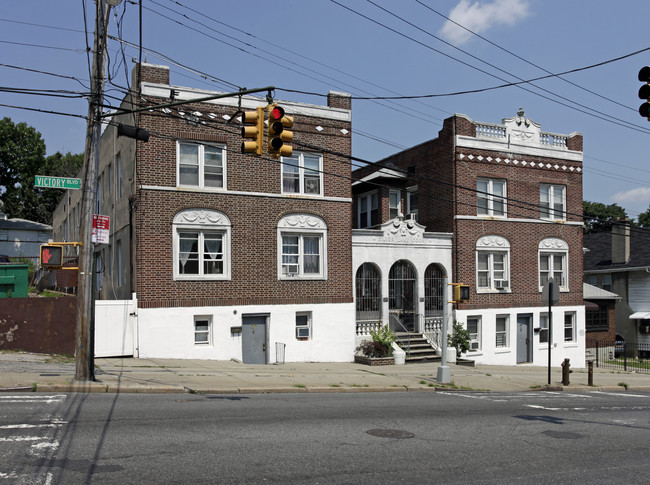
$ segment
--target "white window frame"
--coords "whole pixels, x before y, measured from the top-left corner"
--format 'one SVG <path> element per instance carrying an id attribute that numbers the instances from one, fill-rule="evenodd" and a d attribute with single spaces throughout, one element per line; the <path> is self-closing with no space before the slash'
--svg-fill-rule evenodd
<path id="1" fill-rule="evenodd" d="M 291 157 L 282 157 L 281 172 L 281 194 L 292 194 L 319 197 L 323 197 L 324 193 L 323 160 L 322 154 L 307 152 L 300 152 L 294 151 Z M 298 190 L 285 190 L 285 178 L 289 177 L 292 179 L 298 178 Z M 305 157 L 312 158 L 318 158 L 318 169 L 305 167 Z M 315 177 L 315 172 L 318 177 L 318 192 L 309 191 L 310 183 L 309 179 Z M 293 159 L 298 163 L 290 163 Z M 296 170 L 291 170 L 295 167 Z"/>
<path id="2" fill-rule="evenodd" d="M 549 338 L 549 316 L 548 311 L 544 313 L 540 313 L 539 320 L 540 325 L 539 326 L 540 330 L 539 335 L 539 343 L 548 346 Z"/>
<path id="3" fill-rule="evenodd" d="M 185 140 L 177 140 L 176 147 L 176 165 L 177 187 L 189 187 L 207 190 L 224 191 L 227 187 L 227 152 L 225 144 L 213 143 L 207 143 Z M 197 147 L 197 163 L 198 179 L 196 184 L 181 183 L 181 145 L 191 145 Z M 217 148 L 221 150 L 221 178 L 222 182 L 220 186 L 205 185 L 205 147 Z"/>
<path id="4" fill-rule="evenodd" d="M 477 215 L 481 216 L 485 216 L 503 218 L 507 217 L 507 183 L 505 179 L 496 179 L 479 177 L 477 180 Z M 503 188 L 503 195 L 495 195 L 495 186 L 498 184 L 502 184 Z M 495 201 L 500 201 L 504 208 L 500 211 L 495 208 Z M 485 207 L 483 211 L 479 200 L 485 200 Z M 480 184 L 484 183 L 485 187 L 480 187 Z"/>
<path id="5" fill-rule="evenodd" d="M 566 220 L 566 186 L 558 184 L 540 184 L 540 219 L 551 220 Z M 561 209 L 556 208 L 557 202 L 561 202 Z M 559 196 L 557 192 L 561 192 Z M 558 197 L 562 200 L 558 201 Z"/>
<path id="6" fill-rule="evenodd" d="M 576 312 L 571 311 L 569 312 L 564 313 L 563 338 L 564 343 L 576 343 Z M 570 338 L 567 339 L 567 330 L 569 330 L 571 334 Z M 567 325 L 567 319 L 569 319 L 569 325 Z"/>
<path id="7" fill-rule="evenodd" d="M 201 280 L 231 280 L 231 223 L 226 215 L 218 211 L 203 209 L 191 209 L 177 213 L 173 222 L 173 277 L 174 281 Z M 198 246 L 199 252 L 198 266 L 199 272 L 195 274 L 180 273 L 180 235 L 184 232 L 198 232 Z M 216 234 L 220 234 L 222 243 L 221 251 L 222 255 L 222 273 L 216 274 L 204 274 L 204 247 L 203 242 L 206 234 Z"/>
<path id="8" fill-rule="evenodd" d="M 481 237 L 477 242 L 476 249 L 476 283 L 477 293 L 495 293 L 510 292 L 512 287 L 510 269 L 510 244 L 508 240 L 501 236 L 490 235 Z M 503 269 L 496 268 L 496 262 L 497 256 L 501 256 L 503 260 Z M 483 256 L 487 257 L 487 269 L 481 269 L 480 262 Z M 481 273 L 487 273 L 487 285 L 481 285 Z M 494 282 L 498 280 L 508 282 L 499 288 Z"/>
<path id="9" fill-rule="evenodd" d="M 197 346 L 212 346 L 212 316 L 206 315 L 195 315 L 193 319 L 194 345 Z M 203 323 L 207 323 L 207 328 L 203 328 L 199 329 L 198 324 Z M 199 335 L 201 336 L 205 336 L 205 340 L 199 339 Z"/>
<path id="10" fill-rule="evenodd" d="M 389 189 L 389 220 L 392 220 L 398 217 L 402 214 L 401 205 L 401 190 L 397 189 Z M 393 203 L 393 198 L 396 197 L 396 204 Z"/>
<path id="11" fill-rule="evenodd" d="M 323 219 L 311 214 L 290 214 L 285 216 L 279 221 L 277 231 L 277 267 L 278 279 L 283 280 L 327 280 L 327 227 Z M 304 273 L 305 253 L 304 255 L 305 238 L 318 237 L 319 247 L 319 263 L 318 273 Z M 298 237 L 298 253 L 284 254 L 284 237 Z M 282 256 L 297 256 L 297 272 L 288 271 L 286 259 Z"/>
<path id="12" fill-rule="evenodd" d="M 312 339 L 312 318 L 313 316 L 311 311 L 307 311 L 305 312 L 296 312 L 296 339 L 301 341 L 310 340 Z M 302 320 L 306 320 L 305 324 Z"/>
<path id="13" fill-rule="evenodd" d="M 468 316 L 467 319 L 466 328 L 470 335 L 470 347 L 469 352 L 476 352 L 481 351 L 482 347 L 481 343 L 482 323 L 482 316 Z M 470 321 L 475 322 L 477 327 L 474 329 L 474 324 L 470 325 Z"/>
<path id="14" fill-rule="evenodd" d="M 502 349 L 510 347 L 509 337 L 510 319 L 509 315 L 505 314 L 496 315 L 495 324 L 495 347 L 498 349 Z M 499 320 L 502 319 L 505 327 L 501 330 L 499 328 Z"/>
<path id="15" fill-rule="evenodd" d="M 568 278 L 568 243 L 562 239 L 558 238 L 545 238 L 539 243 L 538 250 L 538 279 L 539 291 L 541 292 L 548 279 L 549 276 L 553 276 L 555 282 L 561 291 L 569 291 Z M 547 257 L 547 269 L 542 270 L 542 260 Z M 559 256 L 562 268 L 556 268 L 556 261 Z M 557 274 L 560 274 L 561 281 L 557 281 Z"/>
<path id="16" fill-rule="evenodd" d="M 379 224 L 379 212 L 378 195 L 377 191 L 374 191 L 358 196 L 357 201 L 357 213 L 358 227 L 363 228 L 372 227 Z M 376 217 L 376 221 L 374 225 L 372 222 L 372 214 L 374 210 Z M 362 211 L 362 206 L 365 202 L 367 211 Z"/>
<path id="17" fill-rule="evenodd" d="M 412 218 L 416 221 L 418 220 L 419 204 L 419 200 L 418 186 L 415 186 L 407 188 L 407 217 Z M 415 209 L 413 206 L 412 199 L 415 198 L 418 202 L 415 206 Z"/>

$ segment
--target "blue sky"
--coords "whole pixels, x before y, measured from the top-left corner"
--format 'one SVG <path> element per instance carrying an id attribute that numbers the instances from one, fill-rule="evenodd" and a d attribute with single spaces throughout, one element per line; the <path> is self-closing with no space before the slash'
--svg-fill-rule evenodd
<path id="1" fill-rule="evenodd" d="M 650 47 L 648 24 L 650 4 L 647 0 L 616 2 L 609 0 L 278 0 L 274 2 L 257 0 L 142 0 L 144 61 L 171 66 L 171 84 L 229 92 L 241 87 L 277 86 L 276 98 L 326 105 L 325 97 L 287 91 L 291 90 L 326 95 L 330 89 L 362 97 L 440 95 L 435 97 L 411 100 L 353 100 L 353 155 L 372 162 L 437 136 L 444 118 L 460 112 L 477 121 L 496 123 L 515 114 L 519 107 L 546 132 L 584 134 L 584 200 L 621 204 L 633 218 L 650 206 L 650 122 L 640 117 L 637 73 L 642 66 L 650 64 L 650 50 L 596 67 L 527 84 L 460 95 L 448 95 L 462 91 L 479 90 L 568 71 L 612 60 Z M 87 93 L 89 75 L 86 41 L 91 46 L 95 3 L 89 0 L 3 0 L 0 28 L 0 104 L 86 116 L 87 99 L 4 92 L 8 88 Z M 110 19 L 109 33 L 125 42 L 109 41 L 110 81 L 106 95 L 120 97 L 138 52 L 138 3 L 123 0 Z M 48 155 L 57 151 L 79 153 L 84 149 L 85 121 L 81 118 L 0 106 L 0 115 L 36 127 L 46 142 Z M 84 4 L 90 35 L 85 35 Z M 465 31 L 443 17 L 465 26 Z"/>

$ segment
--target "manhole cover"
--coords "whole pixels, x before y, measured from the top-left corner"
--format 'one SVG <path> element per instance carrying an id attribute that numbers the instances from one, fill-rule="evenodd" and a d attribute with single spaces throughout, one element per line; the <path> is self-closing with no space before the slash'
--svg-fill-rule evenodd
<path id="1" fill-rule="evenodd" d="M 548 430 L 542 433 L 546 435 L 558 439 L 579 439 L 584 437 L 584 435 L 578 433 Z"/>
<path id="2" fill-rule="evenodd" d="M 404 439 L 415 437 L 413 433 L 401 430 L 381 429 L 372 429 L 367 431 L 367 433 L 373 436 L 385 438 Z"/>

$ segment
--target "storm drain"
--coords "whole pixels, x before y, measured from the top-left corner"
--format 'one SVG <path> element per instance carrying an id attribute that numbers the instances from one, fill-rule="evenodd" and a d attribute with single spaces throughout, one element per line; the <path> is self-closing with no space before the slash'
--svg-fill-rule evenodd
<path id="1" fill-rule="evenodd" d="M 382 429 L 371 429 L 365 433 L 378 437 L 385 438 L 402 439 L 413 438 L 414 434 L 410 432 L 402 430 Z"/>

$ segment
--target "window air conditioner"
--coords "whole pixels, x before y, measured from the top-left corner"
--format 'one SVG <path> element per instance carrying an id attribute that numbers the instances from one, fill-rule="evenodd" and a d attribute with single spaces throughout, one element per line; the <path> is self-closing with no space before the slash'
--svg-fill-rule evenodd
<path id="1" fill-rule="evenodd" d="M 479 350 L 479 342 L 477 341 L 474 341 L 470 342 L 470 350 Z"/>
<path id="2" fill-rule="evenodd" d="M 309 338 L 309 327 L 297 327 L 296 330 L 296 337 L 300 339 L 307 338 Z"/>
<path id="3" fill-rule="evenodd" d="M 507 280 L 494 280 L 494 285 L 496 289 L 507 289 L 509 286 L 509 281 Z"/>

